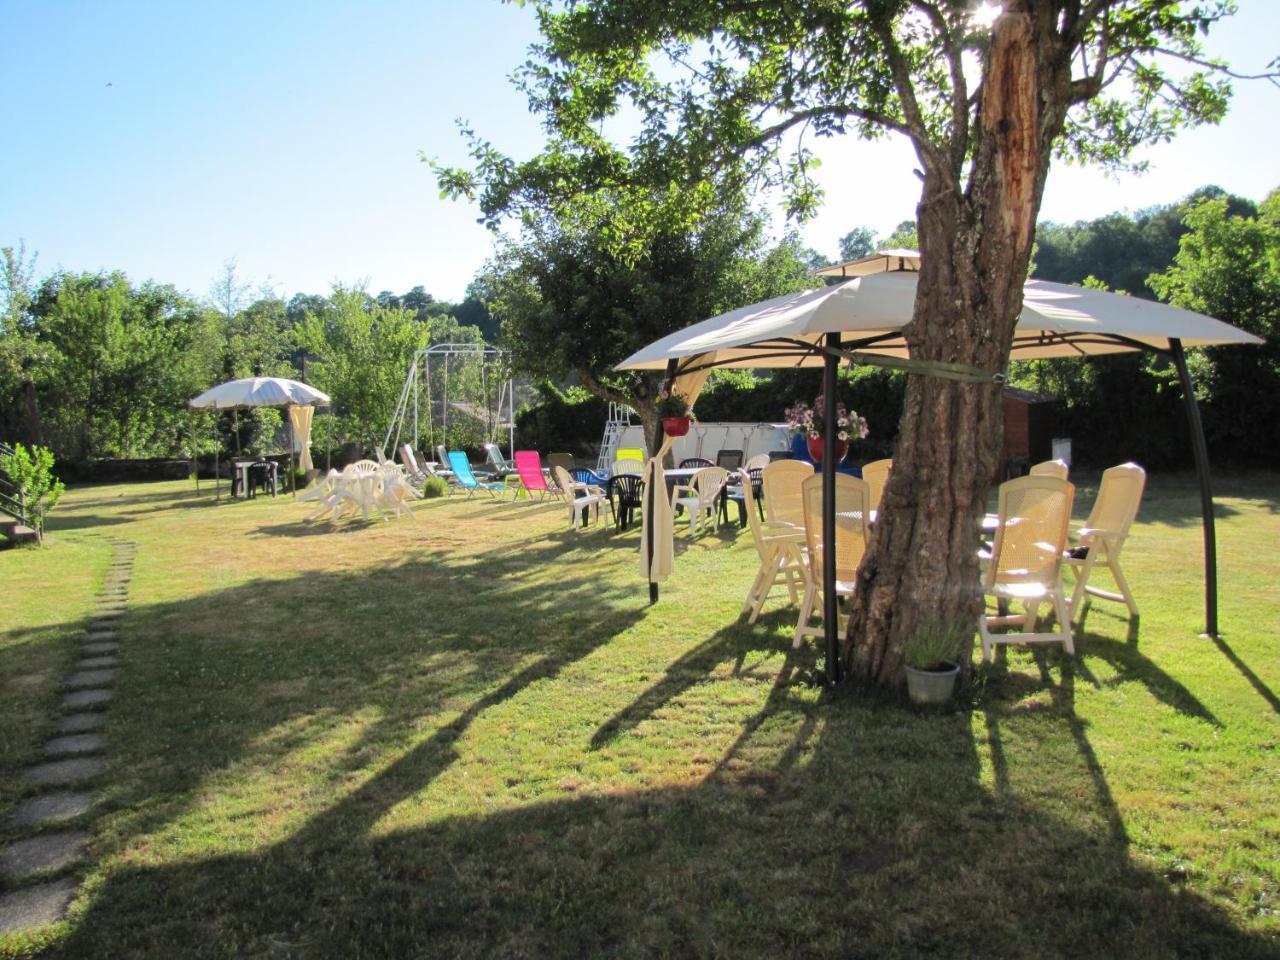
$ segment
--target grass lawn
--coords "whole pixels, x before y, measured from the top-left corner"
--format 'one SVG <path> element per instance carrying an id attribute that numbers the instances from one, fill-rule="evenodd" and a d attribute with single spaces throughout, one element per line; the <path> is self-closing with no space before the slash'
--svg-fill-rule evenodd
<path id="1" fill-rule="evenodd" d="M 680 528 L 676 576 L 653 607 L 637 571 L 638 532 L 571 531 L 561 507 L 454 500 L 419 504 L 416 521 L 308 528 L 290 498 L 217 505 L 182 482 L 73 489 L 54 514 L 46 548 L 0 553 L 0 840 L 21 789 L 17 771 L 37 756 L 115 538 L 138 545 L 107 736 L 110 746 L 85 881 L 68 920 L 33 937 L 0 937 L 0 956 L 149 957 L 1280 957 L 1280 476 L 1219 478 L 1222 641 L 1202 640 L 1199 503 L 1190 477 L 1153 477 L 1124 564 L 1144 614 L 1133 630 L 1116 604 L 1095 604 L 1078 634 L 1077 655 L 1012 650 L 979 678 L 963 710 L 921 717 L 895 700 L 853 690 L 831 699 L 807 683 L 816 655 L 789 649 L 795 611 L 774 600 L 757 626 L 739 620 L 739 605 L 756 567 L 749 536 L 734 530 L 690 541 Z M 1094 493 L 1085 483 L 1077 494 L 1083 516 Z"/>

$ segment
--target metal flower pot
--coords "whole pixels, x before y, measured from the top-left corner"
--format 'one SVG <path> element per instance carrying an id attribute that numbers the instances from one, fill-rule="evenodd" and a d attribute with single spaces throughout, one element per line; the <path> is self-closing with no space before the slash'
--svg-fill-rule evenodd
<path id="1" fill-rule="evenodd" d="M 960 671 L 958 665 L 953 665 L 944 670 L 922 670 L 908 666 L 904 667 L 907 679 L 908 693 L 912 702 L 918 705 L 941 705 L 947 703 L 952 697 L 956 681 Z"/>

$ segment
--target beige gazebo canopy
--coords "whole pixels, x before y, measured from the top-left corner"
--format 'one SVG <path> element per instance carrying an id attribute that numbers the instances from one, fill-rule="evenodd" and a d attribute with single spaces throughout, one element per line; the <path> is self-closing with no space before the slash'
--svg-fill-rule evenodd
<path id="1" fill-rule="evenodd" d="M 914 372 L 950 376 L 936 364 L 929 369 L 912 367 L 902 329 L 912 320 L 920 263 L 918 250 L 888 250 L 818 271 L 818 275 L 850 278 L 837 284 L 748 305 L 701 322 L 653 342 L 618 364 L 616 369 L 665 370 L 673 388 L 692 402 L 710 370 L 719 367 L 824 367 L 824 393 L 834 396 L 836 368 L 841 359 L 895 358 Z M 1205 535 L 1206 632 L 1217 635 L 1216 551 L 1206 446 L 1184 353 L 1184 347 L 1261 343 L 1262 339 L 1211 317 L 1153 301 L 1070 285 L 1030 279 L 1024 286 L 1024 301 L 1011 349 L 1014 360 L 1089 356 L 1143 350 L 1169 354 L 1179 371 L 1200 481 Z M 641 565 L 649 571 L 651 597 L 656 597 L 656 584 L 670 568 L 671 544 L 654 542 L 646 510 Z M 829 675 L 836 671 L 834 551 L 827 550 L 828 570 L 824 571 Z M 824 505 L 834 504 L 834 464 L 824 461 Z M 828 403 L 825 436 L 829 448 L 835 440 L 834 403 Z M 824 540 L 834 540 L 834 514 L 824 516 Z M 998 379 L 1004 372 L 984 374 Z"/>
<path id="2" fill-rule="evenodd" d="M 681 371 L 697 366 L 758 367 L 822 366 L 825 335 L 840 333 L 844 349 L 859 348 L 870 354 L 907 357 L 907 349 L 901 330 L 912 318 L 920 260 L 881 254 L 854 265 L 888 267 L 877 273 L 855 275 L 845 282 L 749 305 L 701 322 L 652 343 L 620 363 L 618 369 L 665 369 L 669 360 L 678 359 Z M 1172 338 L 1185 346 L 1262 343 L 1260 338 L 1215 319 L 1190 311 L 1143 299 L 1070 285 L 1030 279 L 1024 286 L 1024 302 L 1012 345 L 1014 359 L 1087 356 L 1137 350 L 1167 350 Z"/>

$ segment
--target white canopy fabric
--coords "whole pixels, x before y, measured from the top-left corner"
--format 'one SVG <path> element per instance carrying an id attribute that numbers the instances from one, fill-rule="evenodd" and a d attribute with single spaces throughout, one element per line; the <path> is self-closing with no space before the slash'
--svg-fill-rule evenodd
<path id="1" fill-rule="evenodd" d="M 310 453 L 310 436 L 314 407 L 309 405 L 292 405 L 288 408 L 291 427 L 293 452 L 297 455 L 300 469 L 305 473 L 313 470 L 313 463 Z"/>
<path id="2" fill-rule="evenodd" d="M 330 399 L 328 395 L 306 384 L 291 379 L 274 377 L 255 377 L 226 382 L 210 389 L 189 401 L 189 406 L 196 409 L 226 409 L 242 407 L 329 405 Z"/>
<path id="3" fill-rule="evenodd" d="M 844 347 L 872 354 L 907 357 L 907 347 L 900 330 L 911 320 L 918 277 L 916 270 L 895 268 L 907 261 L 894 250 L 860 262 L 894 269 L 855 277 L 841 284 L 781 297 L 739 308 L 693 325 L 650 344 L 617 365 L 617 369 L 666 369 L 669 360 L 697 356 L 700 363 L 731 367 L 821 367 L 820 337 L 829 333 L 843 333 Z M 1151 348 L 1168 349 L 1170 339 L 1179 339 L 1184 346 L 1262 343 L 1260 338 L 1207 316 L 1157 302 L 1070 285 L 1030 279 L 1024 286 L 1024 306 L 1016 329 L 1012 352 L 1015 359 L 1086 356 Z"/>

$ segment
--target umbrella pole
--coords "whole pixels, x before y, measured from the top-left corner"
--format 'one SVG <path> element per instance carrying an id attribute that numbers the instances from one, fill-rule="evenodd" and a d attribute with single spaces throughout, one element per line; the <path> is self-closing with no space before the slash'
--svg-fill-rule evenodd
<path id="1" fill-rule="evenodd" d="M 827 351 L 824 356 L 823 386 L 824 402 L 824 450 L 822 470 L 823 615 L 826 652 L 827 684 L 836 684 L 840 679 L 840 668 L 838 626 L 838 599 L 836 593 L 836 524 L 835 483 L 836 465 L 834 455 L 836 447 L 836 397 L 838 357 L 833 351 L 841 349 L 841 337 L 839 333 L 826 334 Z"/>
<path id="2" fill-rule="evenodd" d="M 652 579 L 652 573 L 654 554 L 654 528 L 653 517 L 656 482 L 654 483 L 654 469 L 647 470 L 648 482 L 646 488 L 646 544 L 650 578 L 649 583 L 649 597 L 650 603 L 656 603 L 659 598 L 659 584 Z M 658 420 L 656 439 L 659 451 L 661 451 L 665 433 L 662 421 Z M 650 454 L 651 460 L 654 455 Z"/>
<path id="3" fill-rule="evenodd" d="M 215 502 L 220 501 L 220 480 L 219 453 L 218 446 L 216 443 L 215 448 Z"/>
<path id="4" fill-rule="evenodd" d="M 1205 634 L 1214 639 L 1218 639 L 1217 603 L 1216 536 L 1213 501 L 1210 483 L 1208 455 L 1202 422 L 1181 339 L 1171 338 L 1169 342 L 1172 356 L 1180 381 L 1200 488 L 1202 514 L 1205 591 Z"/>
<path id="5" fill-rule="evenodd" d="M 195 478 L 196 492 L 198 497 L 200 490 L 199 483 L 197 441 L 195 423 L 194 417 L 189 415 L 189 423 L 191 435 L 193 472 Z"/>

